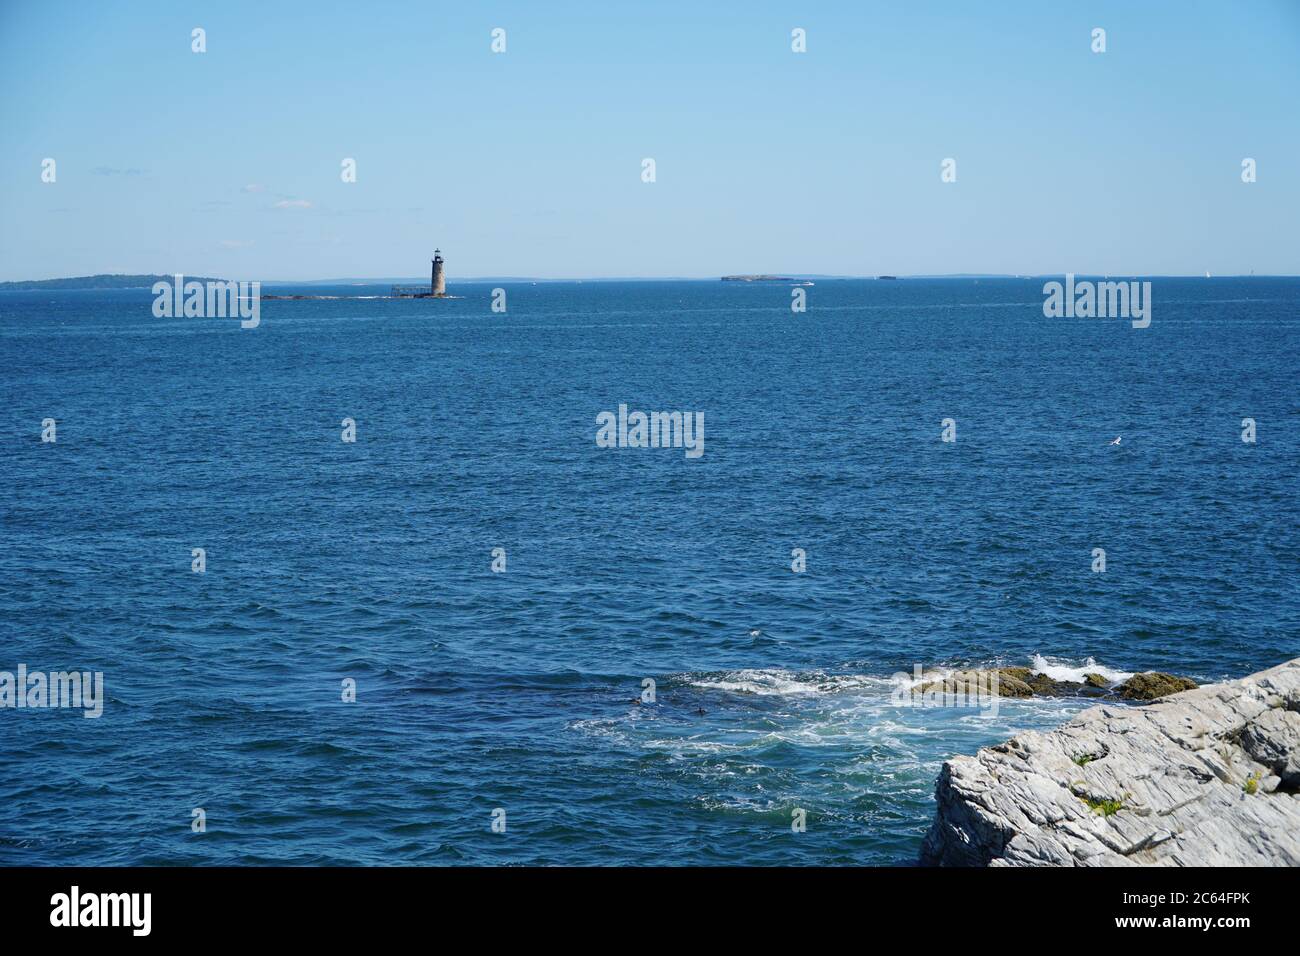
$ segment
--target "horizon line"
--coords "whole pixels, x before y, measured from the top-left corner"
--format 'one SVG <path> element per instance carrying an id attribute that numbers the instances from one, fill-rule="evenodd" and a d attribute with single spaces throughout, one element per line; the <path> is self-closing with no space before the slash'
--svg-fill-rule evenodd
<path id="1" fill-rule="evenodd" d="M 790 280 L 855 281 L 889 279 L 1048 279 L 1068 275 L 1087 277 L 1147 279 L 1176 278 L 1300 278 L 1300 273 L 1155 273 L 1050 272 L 1044 273 L 934 273 L 828 274 L 805 272 L 776 273 L 734 273 L 730 276 L 775 276 L 773 279 L 736 279 L 741 282 L 768 282 Z M 510 282 L 608 282 L 631 281 L 723 281 L 723 274 L 688 276 L 677 275 L 541 276 L 513 275 L 448 276 L 446 281 L 463 283 Z M 427 277 L 362 277 L 280 278 L 241 281 L 257 281 L 264 285 L 281 285 L 338 284 L 379 285 L 395 283 L 418 283 L 427 281 Z M 82 275 L 0 280 L 0 285 L 66 281 L 121 276 L 143 276 L 158 277 L 194 275 L 215 278 L 207 271 L 196 273 L 177 272 L 155 273 L 98 273 Z M 240 281 L 224 278 L 220 281 Z"/>

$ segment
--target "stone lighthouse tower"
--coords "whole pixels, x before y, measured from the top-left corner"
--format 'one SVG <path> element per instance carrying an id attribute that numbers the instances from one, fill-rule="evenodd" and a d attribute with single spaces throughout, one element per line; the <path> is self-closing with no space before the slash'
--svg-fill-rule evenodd
<path id="1" fill-rule="evenodd" d="M 436 249 L 432 263 L 431 286 L 431 294 L 434 296 L 441 296 L 445 295 L 444 261 L 440 254 L 440 250 Z"/>

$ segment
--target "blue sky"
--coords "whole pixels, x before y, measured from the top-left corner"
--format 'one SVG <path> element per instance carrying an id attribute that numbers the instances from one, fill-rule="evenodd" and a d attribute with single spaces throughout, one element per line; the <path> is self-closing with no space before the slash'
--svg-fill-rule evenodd
<path id="1" fill-rule="evenodd" d="M 891 273 L 1286 273 L 1300 272 L 1300 1 L 1232 2 L 726 2 L 332 3 L 18 2 L 0 0 L 0 280 L 110 272 L 174 272 L 268 279 L 424 275 L 434 245 L 443 248 L 450 276 L 714 276 L 730 272 Z M 806 29 L 808 53 L 791 53 L 790 31 Z M 1258 182 L 1241 183 L 1242 158 L 1258 161 Z M 207 30 L 207 53 L 191 53 L 192 28 Z M 490 52 L 492 28 L 506 29 L 507 53 Z M 1107 53 L 1090 51 L 1092 28 L 1107 30 Z M 940 163 L 956 158 L 957 182 L 940 182 Z M 357 183 L 341 182 L 340 162 L 356 159 Z M 641 182 L 642 158 L 655 158 L 657 182 Z M 57 160 L 57 182 L 41 182 L 43 158 Z"/>

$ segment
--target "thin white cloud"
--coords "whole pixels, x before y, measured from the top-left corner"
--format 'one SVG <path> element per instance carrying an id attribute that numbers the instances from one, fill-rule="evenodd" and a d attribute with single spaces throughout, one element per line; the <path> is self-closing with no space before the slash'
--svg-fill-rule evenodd
<path id="1" fill-rule="evenodd" d="M 311 208 L 313 204 L 310 201 L 298 199 L 296 200 L 281 200 L 275 203 L 273 207 L 282 209 L 293 208 Z"/>
<path id="2" fill-rule="evenodd" d="M 253 240 L 222 239 L 218 243 L 223 247 L 232 249 L 249 247 L 254 244 Z"/>
<path id="3" fill-rule="evenodd" d="M 250 183 L 241 188 L 241 192 L 248 193 L 256 193 L 264 191 L 266 187 L 260 184 L 254 183 Z"/>

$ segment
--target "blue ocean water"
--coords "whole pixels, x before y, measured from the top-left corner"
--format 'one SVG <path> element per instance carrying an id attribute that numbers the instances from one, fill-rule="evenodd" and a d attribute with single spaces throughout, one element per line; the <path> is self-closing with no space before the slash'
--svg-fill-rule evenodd
<path id="1" fill-rule="evenodd" d="M 997 715 L 899 706 L 895 672 L 975 663 L 1036 664 L 1061 672 L 1167 670 L 1207 680 L 1238 676 L 1300 654 L 1296 485 L 1300 279 L 1154 279 L 1153 322 L 1043 318 L 1042 280 L 817 281 L 798 315 L 785 285 L 706 282 L 506 283 L 508 312 L 491 312 L 491 285 L 450 283 L 458 299 L 264 301 L 258 329 L 227 319 L 154 319 L 149 291 L 0 293 L 3 417 L 0 669 L 103 671 L 107 698 L 99 720 L 68 709 L 0 709 L 0 862 L 8 864 L 870 864 L 911 862 L 932 814 L 932 785 L 943 758 L 1065 720 L 1082 701 L 1003 701 Z M 706 452 L 596 447 L 596 415 L 618 409 L 703 411 Z M 296 290 L 382 296 L 386 286 Z M 656 681 L 656 703 L 636 704 L 646 677 Z M 207 549 L 206 573 L 191 572 L 191 548 Z M 57 443 L 41 443 L 42 419 L 57 419 Z M 956 419 L 957 442 L 940 441 L 942 419 Z M 1258 442 L 1240 440 L 1245 417 L 1257 421 Z M 193 809 L 204 808 L 208 832 L 191 832 Z M 491 571 L 493 548 L 506 549 L 507 571 Z M 791 572 L 793 548 L 806 550 L 807 571 Z M 1095 547 L 1107 551 L 1106 573 L 1091 571 Z M 358 440 L 341 442 L 341 420 L 351 417 Z M 807 811 L 806 833 L 790 829 L 795 809 Z"/>

